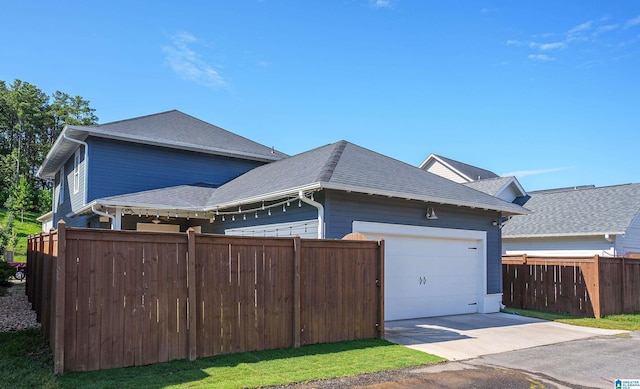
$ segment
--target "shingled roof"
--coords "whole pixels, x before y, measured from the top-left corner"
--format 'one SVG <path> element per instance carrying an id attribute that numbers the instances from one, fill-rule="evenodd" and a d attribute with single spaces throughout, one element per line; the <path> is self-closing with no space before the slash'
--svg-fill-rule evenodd
<path id="1" fill-rule="evenodd" d="M 203 196 L 197 198 L 202 202 L 198 209 L 207 210 L 222 209 L 269 199 L 275 199 L 296 194 L 300 191 L 331 189 L 386 196 L 494 210 L 509 214 L 525 214 L 527 210 L 519 206 L 469 188 L 405 163 L 345 141 L 340 141 L 275 162 L 258 167 L 223 185 L 216 189 L 202 189 Z M 187 185 L 101 199 L 95 201 L 102 205 L 144 206 L 147 201 L 155 206 L 168 209 L 189 206 L 191 210 L 193 203 L 185 203 L 184 190 L 191 190 Z M 205 190 L 211 195 L 204 201 Z M 134 200 L 136 204 L 128 204 Z"/>
<path id="2" fill-rule="evenodd" d="M 65 136 L 77 140 L 84 141 L 89 135 L 99 137 L 160 146 L 262 161 L 269 162 L 281 159 L 287 156 L 283 153 L 176 110 L 93 126 L 66 126 L 61 136 L 57 139 L 38 172 L 39 176 L 43 178 L 52 178 L 61 165 L 67 160 L 78 146 L 78 144 L 65 138 Z"/>
<path id="3" fill-rule="evenodd" d="M 452 167 L 467 177 L 472 180 L 481 180 L 491 178 L 496 178 L 500 176 L 491 171 L 484 169 L 448 158 L 439 155 L 433 154 L 433 155 Z"/>
<path id="4" fill-rule="evenodd" d="M 640 183 L 595 188 L 580 188 L 555 191 L 529 192 L 531 198 L 525 203 L 525 207 L 534 213 L 523 216 L 514 216 L 503 228 L 503 238 L 520 238 L 598 235 L 611 234 L 623 234 L 633 220 L 640 212 Z"/>

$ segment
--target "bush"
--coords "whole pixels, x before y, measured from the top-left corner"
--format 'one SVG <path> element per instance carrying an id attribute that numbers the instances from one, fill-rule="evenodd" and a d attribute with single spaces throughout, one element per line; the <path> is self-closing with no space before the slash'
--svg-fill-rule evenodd
<path id="1" fill-rule="evenodd" d="M 1 261 L 0 262 L 0 285 L 4 285 L 8 284 L 9 279 L 15 274 L 15 270 L 16 270 L 13 266 L 3 260 Z"/>

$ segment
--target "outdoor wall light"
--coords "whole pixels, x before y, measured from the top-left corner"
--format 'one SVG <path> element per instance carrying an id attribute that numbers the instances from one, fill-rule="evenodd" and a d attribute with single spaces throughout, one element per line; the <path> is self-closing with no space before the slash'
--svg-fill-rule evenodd
<path id="1" fill-rule="evenodd" d="M 429 220 L 437 220 L 438 218 L 433 208 L 432 207 L 428 207 L 426 213 L 426 218 Z"/>

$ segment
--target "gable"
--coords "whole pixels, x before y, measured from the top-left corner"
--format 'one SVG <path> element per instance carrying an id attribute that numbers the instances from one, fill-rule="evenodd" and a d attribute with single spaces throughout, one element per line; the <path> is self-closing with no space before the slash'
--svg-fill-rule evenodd
<path id="1" fill-rule="evenodd" d="M 424 166 L 423 170 L 424 170 L 442 177 L 448 179 L 457 183 L 466 183 L 470 181 L 455 170 L 452 169 L 441 162 L 435 159 L 430 161 Z"/>

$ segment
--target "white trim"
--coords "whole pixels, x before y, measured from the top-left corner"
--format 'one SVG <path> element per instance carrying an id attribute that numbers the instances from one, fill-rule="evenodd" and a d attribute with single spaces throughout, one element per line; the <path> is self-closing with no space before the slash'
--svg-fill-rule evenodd
<path id="1" fill-rule="evenodd" d="M 80 182 L 80 174 L 79 170 L 80 160 L 80 150 L 81 149 L 77 148 L 74 154 L 73 165 L 73 193 L 75 194 L 79 192 Z"/>
<path id="2" fill-rule="evenodd" d="M 62 205 L 64 202 L 64 192 L 65 180 L 66 176 L 64 170 L 64 166 L 63 164 L 60 170 L 60 175 L 59 184 L 60 186 L 58 194 L 58 205 Z"/>

